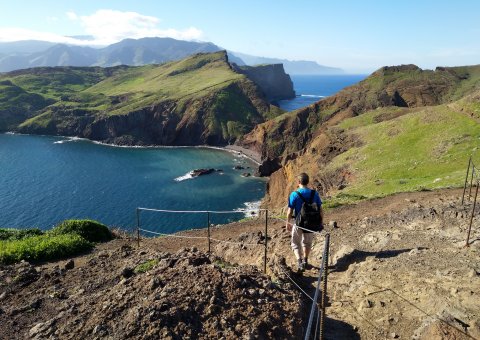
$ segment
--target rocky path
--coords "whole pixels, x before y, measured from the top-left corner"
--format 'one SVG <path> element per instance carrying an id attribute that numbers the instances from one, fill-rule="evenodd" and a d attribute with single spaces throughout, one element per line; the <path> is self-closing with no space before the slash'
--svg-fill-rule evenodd
<path id="1" fill-rule="evenodd" d="M 118 240 L 98 246 L 94 252 L 74 259 L 74 269 L 67 269 L 65 261 L 35 267 L 25 264 L 0 268 L 0 338 L 74 338 L 80 336 L 91 338 L 118 338 L 123 336 L 137 338 L 176 338 L 180 333 L 182 338 L 301 338 L 305 324 L 305 311 L 309 308 L 308 299 L 281 273 L 285 271 L 312 296 L 318 268 L 313 268 L 298 276 L 288 270 L 295 262 L 289 247 L 289 237 L 279 220 L 269 219 L 268 276 L 263 275 L 264 237 L 264 221 L 261 217 L 212 229 L 212 237 L 230 243 L 212 242 L 212 255 L 206 255 L 207 243 L 204 239 L 162 238 L 142 239 L 138 250 L 135 240 Z M 326 232 L 331 233 L 331 252 L 326 331 L 327 339 L 480 339 L 480 214 L 475 215 L 471 247 L 465 248 L 466 229 L 470 219 L 471 203 L 460 206 L 460 190 L 439 191 L 397 195 L 327 212 L 327 220 L 336 221 L 338 227 L 328 226 Z M 314 266 L 318 266 L 323 248 L 323 236 L 315 241 L 311 261 Z M 132 273 L 133 268 L 153 260 L 152 269 L 143 273 Z M 179 234 L 186 236 L 207 236 L 204 229 Z"/>

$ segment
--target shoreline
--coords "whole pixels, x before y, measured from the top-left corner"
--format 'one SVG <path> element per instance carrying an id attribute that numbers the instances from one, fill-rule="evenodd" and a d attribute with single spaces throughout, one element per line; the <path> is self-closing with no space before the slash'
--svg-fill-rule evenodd
<path id="1" fill-rule="evenodd" d="M 73 136 L 53 135 L 29 134 L 8 131 L 6 132 L 0 132 L 0 134 L 17 135 L 34 136 L 55 137 L 68 139 L 69 141 L 73 141 L 77 140 L 90 142 L 94 144 L 112 147 L 129 148 L 173 148 L 200 148 L 213 149 L 225 151 L 231 153 L 239 154 L 247 158 L 252 161 L 259 167 L 262 163 L 261 158 L 261 154 L 251 150 L 235 145 L 220 146 L 200 145 L 184 145 L 186 146 L 178 145 L 180 146 L 171 145 L 122 145 L 97 141 L 82 137 Z"/>

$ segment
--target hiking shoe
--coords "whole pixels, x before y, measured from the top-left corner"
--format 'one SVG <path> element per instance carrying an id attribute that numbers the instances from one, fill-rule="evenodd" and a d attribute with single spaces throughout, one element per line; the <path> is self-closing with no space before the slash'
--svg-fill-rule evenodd
<path id="1" fill-rule="evenodd" d="M 311 269 L 311 265 L 309 265 L 308 260 L 309 259 L 304 258 L 306 259 L 303 259 L 302 263 L 304 270 L 307 269 Z"/>
<path id="2" fill-rule="evenodd" d="M 296 270 L 300 273 L 304 272 L 305 270 L 305 266 L 303 261 L 302 260 L 298 260 L 298 270 Z"/>

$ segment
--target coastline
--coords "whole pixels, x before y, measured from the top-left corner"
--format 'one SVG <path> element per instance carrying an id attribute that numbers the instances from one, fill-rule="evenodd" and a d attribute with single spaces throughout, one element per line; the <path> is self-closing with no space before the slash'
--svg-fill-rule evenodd
<path id="1" fill-rule="evenodd" d="M 227 152 L 240 154 L 249 159 L 259 166 L 260 166 L 262 162 L 261 158 L 261 154 L 251 150 L 235 145 L 220 146 L 200 145 L 184 145 L 186 146 L 178 145 L 179 146 L 173 145 L 122 145 L 102 142 L 82 137 L 71 136 L 53 135 L 47 135 L 27 134 L 8 131 L 6 132 L 1 132 L 5 134 L 16 135 L 21 135 L 42 136 L 64 138 L 73 141 L 77 140 L 86 141 L 96 144 L 105 146 L 125 148 L 204 148 L 211 149 L 222 150 Z"/>
<path id="2" fill-rule="evenodd" d="M 253 161 L 258 165 L 262 165 L 262 158 L 260 153 L 247 149 L 237 145 L 228 145 L 222 148 L 230 152 L 236 152 L 241 154 Z"/>

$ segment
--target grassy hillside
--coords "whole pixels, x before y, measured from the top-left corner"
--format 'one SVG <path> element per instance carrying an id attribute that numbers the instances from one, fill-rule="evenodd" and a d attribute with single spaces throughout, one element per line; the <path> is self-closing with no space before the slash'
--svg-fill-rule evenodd
<path id="1" fill-rule="evenodd" d="M 480 66 L 439 68 L 435 71 L 424 71 L 413 65 L 382 68 L 363 81 L 304 109 L 287 113 L 259 125 L 242 139 L 243 144 L 254 146 L 272 159 L 268 170 L 272 171 L 266 203 L 270 206 L 281 207 L 285 204 L 284 199 L 294 187 L 296 174 L 305 171 L 311 175 L 312 183 L 326 198 L 326 206 L 355 202 L 362 199 L 380 197 L 396 193 L 450 187 L 463 187 L 468 158 L 473 155 L 476 164 L 480 166 Z"/>
<path id="2" fill-rule="evenodd" d="M 358 117 L 348 119 L 337 125 L 361 141 L 361 146 L 351 148 L 333 159 L 324 170 L 328 173 L 340 169 L 347 169 L 349 176 L 348 183 L 344 190 L 333 192 L 340 199 L 356 199 L 360 197 L 379 197 L 398 192 L 462 186 L 465 179 L 465 172 L 469 156 L 474 155 L 475 162 L 480 165 L 480 121 L 461 112 L 455 111 L 445 105 L 414 110 L 410 110 L 399 117 L 392 119 L 387 118 L 398 114 L 398 109 L 394 108 L 373 110 Z"/>
<path id="3" fill-rule="evenodd" d="M 472 94 L 480 88 L 480 65 L 460 67 L 440 67 L 435 70 L 423 70 L 414 65 L 404 65 L 391 67 L 383 67 L 358 84 L 346 88 L 335 95 L 322 100 L 305 108 L 283 114 L 263 124 L 244 138 L 245 144 L 261 144 L 258 148 L 262 150 L 265 157 L 285 157 L 306 147 L 316 134 L 327 125 L 335 124 L 339 120 L 360 115 L 371 110 L 382 107 L 406 107 L 410 108 L 441 105 L 454 102 Z M 265 130 L 265 134 L 259 134 L 258 130 Z M 266 137 L 258 141 L 258 135 Z M 471 100 L 474 104 L 477 100 Z"/>
<path id="4" fill-rule="evenodd" d="M 207 54 L 198 54 L 182 60 L 161 65 L 148 65 L 139 67 L 89 68 L 72 67 L 42 68 L 18 71 L 0 75 L 0 80 L 31 96 L 30 102 L 36 101 L 43 104 L 32 108 L 26 115 L 18 115 L 15 120 L 0 111 L 0 121 L 8 121 L 8 129 L 17 127 L 21 132 L 51 134 L 73 135 L 115 143 L 139 144 L 222 144 L 233 141 L 269 117 L 282 113 L 268 104 L 261 92 L 245 75 L 234 72 L 230 67 L 225 51 Z M 2 104 L 9 109 L 12 105 L 12 96 L 8 94 Z M 187 130 L 194 134 L 192 141 L 187 140 Z M 2 123 L 0 130 L 6 130 L 7 123 Z M 0 97 L 0 110 L 2 101 Z"/>

